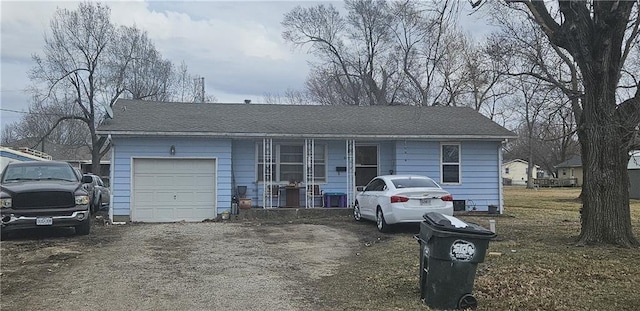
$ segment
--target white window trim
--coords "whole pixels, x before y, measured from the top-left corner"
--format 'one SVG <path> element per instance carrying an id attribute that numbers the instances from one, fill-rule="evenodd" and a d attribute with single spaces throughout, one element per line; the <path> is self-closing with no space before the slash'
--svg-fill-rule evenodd
<path id="1" fill-rule="evenodd" d="M 440 168 L 439 166 L 440 172 L 440 180 L 441 184 L 450 185 L 458 185 L 462 184 L 462 176 L 461 171 L 462 173 L 462 152 L 461 143 L 457 142 L 441 142 L 439 152 Z M 450 162 L 443 162 L 443 155 L 442 150 L 444 145 L 454 145 L 458 147 L 458 163 Z M 458 165 L 458 182 L 443 182 L 443 165 Z"/>
<path id="2" fill-rule="evenodd" d="M 272 156 L 274 168 L 274 178 L 273 182 L 277 184 L 288 184 L 290 181 L 280 181 L 280 148 L 282 145 L 289 146 L 303 146 L 303 157 L 307 154 L 306 153 L 304 143 L 292 142 L 274 142 L 273 145 L 274 152 L 273 152 Z M 257 141 L 255 144 L 255 163 L 254 167 L 256 176 L 255 175 L 255 179 L 258 184 L 262 184 L 264 181 L 260 180 L 261 176 L 258 176 L 259 166 L 262 162 L 258 161 L 261 155 L 260 150 L 262 143 Z M 325 174 L 324 181 L 315 181 L 314 184 L 324 184 L 328 183 L 328 143 L 321 143 L 316 145 L 324 145 L 324 172 Z M 303 160 L 303 176 L 306 169 L 306 161 Z M 317 164 L 314 160 L 314 164 L 318 165 Z M 304 181 L 299 181 L 302 183 Z"/>

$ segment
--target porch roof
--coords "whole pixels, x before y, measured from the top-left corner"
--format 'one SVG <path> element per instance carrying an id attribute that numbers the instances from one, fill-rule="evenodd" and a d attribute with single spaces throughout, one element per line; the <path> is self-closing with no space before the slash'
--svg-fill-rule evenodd
<path id="1" fill-rule="evenodd" d="M 255 104 L 184 103 L 161 102 L 119 99 L 113 107 L 113 118 L 105 120 L 98 130 L 98 134 L 106 135 L 145 136 L 198 136 L 250 138 L 288 138 L 403 139 L 474 139 L 499 140 L 518 137 L 513 133 L 470 108 L 464 107 L 421 106 L 349 106 L 327 105 L 279 105 Z"/>

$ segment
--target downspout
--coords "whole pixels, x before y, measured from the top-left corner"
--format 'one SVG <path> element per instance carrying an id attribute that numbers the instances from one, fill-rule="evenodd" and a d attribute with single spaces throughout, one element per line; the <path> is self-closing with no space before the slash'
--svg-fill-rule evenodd
<path id="1" fill-rule="evenodd" d="M 499 191 L 499 214 L 503 214 L 504 206 L 503 207 L 504 202 L 503 193 L 503 182 L 502 167 L 503 157 L 502 153 L 503 147 L 509 141 L 506 139 L 501 142 L 503 143 L 498 145 L 498 169 L 499 175 L 498 173 Z"/>

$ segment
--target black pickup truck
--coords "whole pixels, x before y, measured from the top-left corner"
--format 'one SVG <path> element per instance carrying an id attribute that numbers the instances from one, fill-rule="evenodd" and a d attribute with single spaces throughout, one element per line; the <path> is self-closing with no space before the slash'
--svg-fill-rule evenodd
<path id="1" fill-rule="evenodd" d="M 2 236 L 11 230 L 44 227 L 74 227 L 77 235 L 86 235 L 90 233 L 90 197 L 81 184 L 92 181 L 90 177 L 85 178 L 68 163 L 52 161 L 31 161 L 27 162 L 12 162 L 7 165 L 0 176 L 0 214 Z"/>

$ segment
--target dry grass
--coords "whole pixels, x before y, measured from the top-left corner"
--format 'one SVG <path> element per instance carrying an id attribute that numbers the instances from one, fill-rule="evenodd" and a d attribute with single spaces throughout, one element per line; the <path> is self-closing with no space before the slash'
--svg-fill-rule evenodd
<path id="1" fill-rule="evenodd" d="M 516 187 L 506 187 L 505 192 L 505 215 L 496 218 L 498 236 L 489 246 L 490 255 L 486 256 L 485 262 L 478 265 L 474 294 L 479 301 L 478 310 L 637 310 L 640 306 L 640 250 L 603 246 L 579 247 L 574 243 L 580 229 L 579 214 L 580 204 L 576 199 L 581 190 L 565 188 L 532 190 Z M 318 299 L 321 308 L 327 310 L 430 310 L 419 301 L 418 276 L 418 244 L 413 238 L 417 228 L 402 228 L 395 233 L 386 235 L 374 233 L 373 224 L 346 225 L 361 234 L 371 226 L 371 232 L 362 239 L 363 249 L 344 266 L 338 275 L 325 278 L 318 285 L 321 289 Z M 633 224 L 636 237 L 640 237 L 640 200 L 631 203 Z M 460 218 L 488 227 L 488 217 L 465 217 Z"/>

